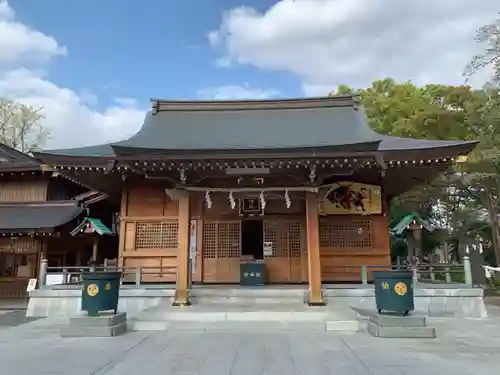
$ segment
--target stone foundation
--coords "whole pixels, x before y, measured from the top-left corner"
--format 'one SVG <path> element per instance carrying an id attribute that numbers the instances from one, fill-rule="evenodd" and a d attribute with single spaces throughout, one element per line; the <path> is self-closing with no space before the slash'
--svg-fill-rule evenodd
<path id="1" fill-rule="evenodd" d="M 436 317 L 453 317 L 486 318 L 487 314 L 483 299 L 483 290 L 479 288 L 473 288 L 460 285 L 434 285 L 418 284 L 415 289 L 415 313 L 425 316 Z M 213 304 L 270 303 L 276 304 L 305 301 L 306 293 L 306 286 L 288 286 L 282 287 L 268 286 L 253 288 L 234 286 L 213 287 L 209 286 L 195 286 L 191 293 L 193 304 Z M 62 290 L 58 289 L 39 289 L 30 293 L 30 299 L 26 316 L 31 317 L 68 318 L 75 316 L 80 313 L 81 293 L 80 288 Z M 143 311 L 150 308 L 173 301 L 174 288 L 150 287 L 133 288 L 129 287 L 121 287 L 118 311 L 126 312 L 129 318 L 133 318 Z M 366 309 L 375 309 L 374 289 L 372 285 L 336 285 L 334 286 L 325 286 L 324 293 L 325 302 L 333 308 L 336 303 Z"/>
<path id="2" fill-rule="evenodd" d="M 437 285 L 418 284 L 414 291 L 414 297 L 415 313 L 425 316 L 432 317 L 454 317 L 477 318 L 487 318 L 487 312 L 483 298 L 483 288 L 474 288 L 463 285 L 453 285 L 449 284 Z M 351 288 L 348 293 L 343 288 L 326 289 L 324 294 L 326 302 L 331 302 L 340 299 L 344 300 L 354 307 L 371 310 L 376 310 L 375 296 L 373 287 L 368 285 L 358 288 Z"/>

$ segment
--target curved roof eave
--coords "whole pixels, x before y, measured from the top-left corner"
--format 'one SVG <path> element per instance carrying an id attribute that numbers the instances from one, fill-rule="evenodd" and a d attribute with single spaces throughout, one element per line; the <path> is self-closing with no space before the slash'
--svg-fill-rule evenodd
<path id="1" fill-rule="evenodd" d="M 414 158 L 442 158 L 453 157 L 461 155 L 467 155 L 475 149 L 479 143 L 479 141 L 454 141 L 432 140 L 416 139 L 400 137 L 387 136 L 383 136 L 379 147 L 379 151 L 390 157 L 405 159 Z"/>

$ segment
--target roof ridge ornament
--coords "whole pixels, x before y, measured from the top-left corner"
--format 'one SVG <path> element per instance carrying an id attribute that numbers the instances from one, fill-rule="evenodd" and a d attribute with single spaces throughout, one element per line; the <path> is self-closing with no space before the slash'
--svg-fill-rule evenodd
<path id="1" fill-rule="evenodd" d="M 161 111 L 224 111 L 247 110 L 272 110 L 295 109 L 323 108 L 342 107 L 350 107 L 357 109 L 361 105 L 359 95 L 339 95 L 335 96 L 304 98 L 270 99 L 232 100 L 177 100 L 151 99 L 152 105 L 152 114 L 154 115 Z"/>
<path id="2" fill-rule="evenodd" d="M 352 96 L 353 104 L 353 108 L 357 111 L 362 104 L 361 101 L 361 96 L 360 94 L 356 94 Z"/>
<path id="3" fill-rule="evenodd" d="M 157 114 L 159 106 L 159 100 L 153 100 L 152 103 L 152 114 L 155 115 Z"/>

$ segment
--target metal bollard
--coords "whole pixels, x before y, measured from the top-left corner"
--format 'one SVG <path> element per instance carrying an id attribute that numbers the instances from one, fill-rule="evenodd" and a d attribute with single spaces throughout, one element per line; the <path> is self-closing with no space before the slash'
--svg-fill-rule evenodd
<path id="1" fill-rule="evenodd" d="M 446 284 L 450 284 L 451 282 L 450 268 L 449 267 L 445 267 L 445 280 Z"/>
<path id="2" fill-rule="evenodd" d="M 433 281 L 434 283 L 435 279 L 435 275 L 434 268 L 431 266 L 429 266 L 430 276 L 431 281 Z"/>
<path id="3" fill-rule="evenodd" d="M 135 273 L 135 284 L 136 288 L 139 288 L 141 284 L 141 268 L 139 267 L 140 268 L 136 268 Z"/>
<path id="4" fill-rule="evenodd" d="M 363 264 L 361 267 L 361 274 L 362 284 L 368 284 L 368 275 L 367 266 Z"/>
<path id="5" fill-rule="evenodd" d="M 188 264 L 188 289 L 191 290 L 192 288 L 192 260 L 190 257 Z"/>
<path id="6" fill-rule="evenodd" d="M 472 285 L 472 274 L 470 258 L 468 256 L 464 256 L 463 258 L 463 262 L 465 279 L 465 284 L 468 285 Z"/>
<path id="7" fill-rule="evenodd" d="M 412 280 L 413 284 L 417 284 L 418 282 L 418 275 L 416 267 L 412 267 Z"/>
<path id="8" fill-rule="evenodd" d="M 38 288 L 42 288 L 43 287 L 46 285 L 46 281 L 48 266 L 48 260 L 46 259 L 42 259 L 40 265 L 39 275 Z"/>

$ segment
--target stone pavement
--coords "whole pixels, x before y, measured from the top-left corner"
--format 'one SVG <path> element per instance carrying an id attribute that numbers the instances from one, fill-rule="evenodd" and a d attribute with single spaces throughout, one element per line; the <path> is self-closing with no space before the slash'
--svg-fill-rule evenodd
<path id="1" fill-rule="evenodd" d="M 129 375 L 133 374 L 148 375 L 265 375 L 321 375 L 325 374 L 346 375 L 368 374 L 385 375 L 494 375 L 499 375 L 500 321 L 500 307 L 496 309 L 489 320 L 432 319 L 429 323 L 437 328 L 438 336 L 437 340 L 381 339 L 374 338 L 365 333 L 341 335 L 329 332 L 287 331 L 252 332 L 247 329 L 215 332 L 198 331 L 133 332 L 121 337 L 94 339 L 86 338 L 61 340 L 56 322 L 42 319 L 11 327 L 0 327 L 0 354 L 1 374 L 32 375 Z"/>

